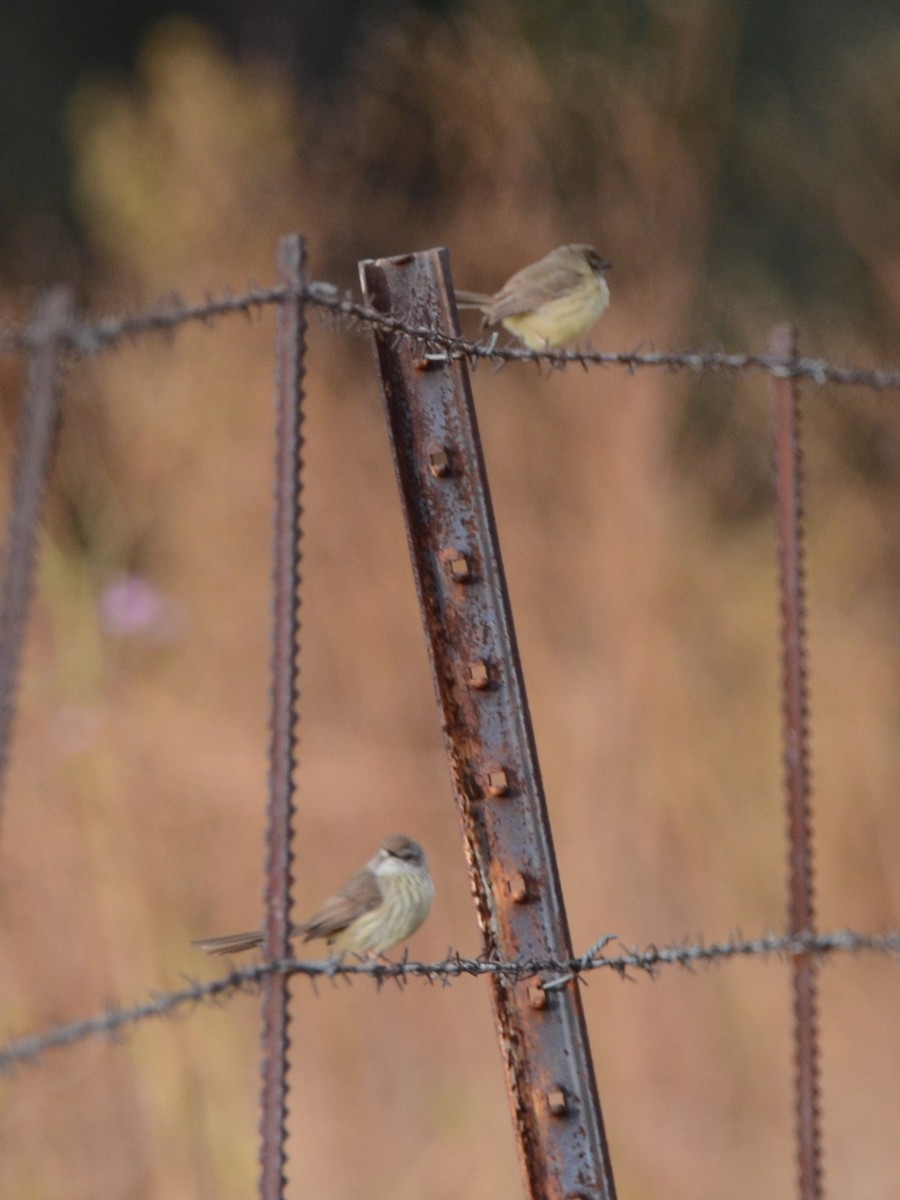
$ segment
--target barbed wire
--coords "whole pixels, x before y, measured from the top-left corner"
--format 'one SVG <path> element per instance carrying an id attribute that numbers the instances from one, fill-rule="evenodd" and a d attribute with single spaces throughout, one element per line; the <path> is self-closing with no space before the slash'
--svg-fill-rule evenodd
<path id="1" fill-rule="evenodd" d="M 423 360 L 435 364 L 452 359 L 466 360 L 473 369 L 482 360 L 499 368 L 513 362 L 536 362 L 561 370 L 576 363 L 586 370 L 591 366 L 620 367 L 633 371 L 644 368 L 735 373 L 761 370 L 777 377 L 805 379 L 819 386 L 833 384 L 883 390 L 900 390 L 900 369 L 835 363 L 823 358 L 799 357 L 784 360 L 772 355 L 710 349 L 671 351 L 642 350 L 608 351 L 589 349 L 534 351 L 518 345 L 498 345 L 496 334 L 483 343 L 458 337 L 430 327 L 411 325 L 358 303 L 330 282 L 312 281 L 298 290 L 282 285 L 265 288 L 250 286 L 244 294 L 226 293 L 217 297 L 209 293 L 203 302 L 190 304 L 174 294 L 145 311 L 134 315 L 105 316 L 92 321 L 74 321 L 65 339 L 72 351 L 87 357 L 151 333 L 171 333 L 191 322 L 210 324 L 220 317 L 240 313 L 250 316 L 257 310 L 298 297 L 346 327 L 362 326 L 381 329 L 411 340 L 424 349 Z M 43 346 L 46 335 L 32 325 L 0 327 L 0 353 L 30 353 Z"/>
<path id="2" fill-rule="evenodd" d="M 641 950 L 624 946 L 614 934 L 603 935 L 584 955 L 567 961 L 533 958 L 508 962 L 465 957 L 451 950 L 444 960 L 428 963 L 405 959 L 352 961 L 336 957 L 323 960 L 286 959 L 251 965 L 206 982 L 191 981 L 187 987 L 155 996 L 132 1007 L 117 1008 L 39 1033 L 15 1038 L 0 1046 L 0 1075 L 10 1074 L 17 1066 L 37 1063 L 50 1050 L 72 1046 L 90 1037 L 113 1037 L 125 1028 L 155 1017 L 164 1017 L 208 1003 L 226 1000 L 240 993 L 256 993 L 263 979 L 274 974 L 299 975 L 312 981 L 367 977 L 379 987 L 391 981 L 402 987 L 411 977 L 446 986 L 463 977 L 500 976 L 516 981 L 549 975 L 541 983 L 548 992 L 597 969 L 610 969 L 627 979 L 632 971 L 654 976 L 660 967 L 677 966 L 687 969 L 740 957 L 768 958 L 811 954 L 822 957 L 837 953 L 873 952 L 900 956 L 900 928 L 879 934 L 864 934 L 850 929 L 815 935 L 781 936 L 769 933 L 749 940 L 735 934 L 722 942 L 706 943 L 701 940 L 657 947 L 651 944 Z M 612 941 L 622 945 L 621 953 L 606 955 L 603 951 Z"/>

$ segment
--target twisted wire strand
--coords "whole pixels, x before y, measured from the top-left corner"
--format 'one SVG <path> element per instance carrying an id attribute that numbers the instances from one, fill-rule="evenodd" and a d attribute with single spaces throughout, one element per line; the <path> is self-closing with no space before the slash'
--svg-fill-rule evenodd
<path id="1" fill-rule="evenodd" d="M 530 959 L 507 962 L 465 957 L 452 951 L 442 960 L 430 963 L 402 959 L 394 962 L 376 959 L 363 961 L 283 959 L 241 968 L 207 982 L 190 981 L 184 988 L 156 995 L 134 1006 L 117 1008 L 35 1034 L 14 1038 L 0 1046 L 0 1075 L 9 1074 L 19 1065 L 39 1063 L 48 1051 L 74 1045 L 92 1036 L 112 1037 L 124 1029 L 152 1018 L 188 1012 L 201 1004 L 223 1001 L 241 993 L 255 993 L 264 978 L 273 974 L 296 975 L 308 978 L 314 985 L 320 980 L 370 978 L 379 988 L 391 980 L 401 987 L 412 977 L 448 985 L 461 978 L 500 975 L 515 980 L 547 975 L 546 987 L 557 987 L 597 969 L 610 969 L 626 978 L 638 971 L 654 977 L 660 967 L 677 966 L 687 969 L 740 957 L 766 958 L 811 953 L 821 956 L 865 951 L 900 956 L 900 928 L 879 934 L 867 934 L 851 930 L 793 937 L 766 934 L 748 940 L 736 934 L 723 941 L 708 944 L 702 940 L 636 949 L 623 946 L 619 953 L 605 954 L 603 950 L 617 935 L 605 935 L 585 954 L 572 960 Z"/>
<path id="2" fill-rule="evenodd" d="M 668 351 L 643 350 L 609 351 L 586 349 L 535 351 L 516 345 L 498 345 L 496 335 L 483 342 L 459 338 L 426 326 L 413 326 L 357 302 L 327 281 L 311 281 L 300 289 L 281 285 L 265 288 L 251 285 L 243 294 L 208 295 L 203 302 L 189 303 L 174 295 L 143 312 L 130 315 L 109 315 L 95 320 L 74 322 L 67 338 L 71 350 L 88 357 L 149 334 L 173 333 L 182 326 L 193 322 L 209 324 L 222 317 L 240 313 L 250 316 L 266 307 L 299 297 L 342 327 L 374 327 L 394 333 L 421 347 L 428 362 L 465 360 L 473 367 L 483 360 L 498 368 L 516 362 L 544 363 L 553 369 L 564 369 L 571 365 L 617 367 L 632 371 L 649 368 L 677 371 L 738 373 L 761 370 L 776 377 L 805 379 L 819 386 L 830 384 L 900 391 L 900 369 L 835 363 L 823 358 L 800 357 L 785 359 L 765 353 L 728 352 L 716 349 Z M 40 333 L 29 327 L 8 325 L 0 330 L 0 353 L 29 353 L 42 346 Z"/>

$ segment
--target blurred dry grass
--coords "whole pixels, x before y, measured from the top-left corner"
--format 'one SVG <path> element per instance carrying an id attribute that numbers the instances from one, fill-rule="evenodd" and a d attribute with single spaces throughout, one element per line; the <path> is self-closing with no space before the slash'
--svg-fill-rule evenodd
<path id="1" fill-rule="evenodd" d="M 149 41 L 134 85 L 86 91 L 72 111 L 83 210 L 105 266 L 94 308 L 272 277 L 276 236 L 295 228 L 308 235 L 315 275 L 351 285 L 357 258 L 448 243 L 459 283 L 487 287 L 563 239 L 592 239 L 616 260 L 612 309 L 597 332 L 598 345 L 678 347 L 726 328 L 734 346 L 761 347 L 771 320 L 794 315 L 816 348 L 880 357 L 879 330 L 896 328 L 895 295 L 869 219 L 845 192 L 831 194 L 815 160 L 804 178 L 886 280 L 879 325 L 825 304 L 785 311 L 785 296 L 735 249 L 733 275 L 710 296 L 709 246 L 716 219 L 717 158 L 729 124 L 726 60 L 736 33 L 720 7 L 699 5 L 680 15 L 659 5 L 660 51 L 645 59 L 573 53 L 542 63 L 504 6 L 475 8 L 453 27 L 413 17 L 361 49 L 351 84 L 326 107 L 301 109 L 271 67 L 231 63 L 202 30 L 172 22 Z M 3 1029 L 15 1033 L 140 997 L 208 967 L 187 949 L 188 938 L 252 924 L 259 910 L 265 777 L 273 329 L 271 316 L 144 342 L 73 371 L 30 635 L 2 848 Z M 476 398 L 576 948 L 611 930 L 636 943 L 782 926 L 784 874 L 773 549 L 765 381 L 508 371 L 475 375 Z M 440 901 L 410 951 L 425 958 L 478 947 L 368 340 L 314 323 L 310 335 L 305 491 L 303 692 L 297 899 L 312 905 L 390 830 L 405 830 L 427 843 Z M 831 394 L 808 397 L 809 550 L 814 749 L 822 926 L 882 927 L 900 919 L 896 623 L 898 435 L 892 399 Z M 290 1194 L 381 1199 L 516 1196 L 518 1175 L 485 986 L 467 982 L 442 990 L 296 989 Z M 585 999 L 622 1200 L 786 1194 L 792 1178 L 787 976 L 776 964 L 734 963 L 719 971 L 631 984 L 594 976 Z M 88 1044 L 1 1085 L 0 1187 L 20 1197 L 237 1197 L 252 1194 L 256 1169 L 256 1005 L 247 1000 L 141 1030 L 122 1047 Z M 886 1195 L 900 1183 L 892 1130 L 899 1042 L 894 964 L 851 962 L 827 967 L 823 981 L 826 1165 L 833 1194 Z M 164 597 L 171 617 L 159 636 L 114 636 L 97 615 L 103 591 L 121 574 L 144 578 Z M 789 130 L 761 147 L 788 159 Z M 892 208 L 876 239 L 899 232 Z"/>

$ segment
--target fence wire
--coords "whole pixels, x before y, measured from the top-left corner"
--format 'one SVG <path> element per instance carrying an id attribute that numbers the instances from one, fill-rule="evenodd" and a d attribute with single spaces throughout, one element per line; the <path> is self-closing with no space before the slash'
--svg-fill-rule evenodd
<path id="1" fill-rule="evenodd" d="M 207 325 L 224 316 L 240 313 L 250 316 L 264 308 L 299 299 L 341 327 L 358 326 L 386 330 L 421 345 L 425 361 L 445 361 L 446 357 L 466 360 L 473 370 L 483 360 L 497 368 L 516 362 L 533 362 L 557 369 L 578 366 L 622 367 L 630 371 L 647 368 L 698 373 L 714 371 L 727 373 L 766 372 L 776 377 L 806 380 L 821 387 L 828 384 L 883 390 L 900 390 L 900 369 L 844 364 L 813 357 L 782 358 L 766 353 L 729 352 L 718 349 L 667 351 L 644 350 L 604 351 L 589 349 L 534 351 L 518 345 L 499 345 L 495 334 L 484 342 L 455 337 L 432 327 L 411 325 L 361 304 L 328 281 L 312 281 L 301 287 L 278 285 L 266 288 L 251 286 L 242 294 L 207 295 L 203 302 L 189 303 L 174 295 L 139 314 L 73 321 L 63 340 L 72 352 L 88 357 L 151 334 L 171 334 L 184 325 L 196 322 Z M 29 353 L 43 347 L 45 335 L 31 326 L 0 325 L 0 353 Z"/>
<path id="2" fill-rule="evenodd" d="M 255 964 L 205 982 L 192 981 L 184 988 L 160 994 L 132 1007 L 111 1008 L 102 1013 L 37 1033 L 12 1039 L 0 1046 L 0 1075 L 8 1075 L 18 1066 L 38 1063 L 49 1050 L 72 1046 L 91 1037 L 111 1037 L 150 1018 L 172 1016 L 204 1004 L 224 1001 L 240 993 L 256 994 L 264 979 L 274 975 L 303 977 L 315 985 L 320 981 L 368 979 L 380 987 L 391 981 L 401 987 L 414 978 L 447 986 L 464 977 L 502 976 L 515 982 L 541 975 L 545 990 L 562 987 L 594 971 L 608 968 L 626 979 L 638 972 L 654 978 L 660 968 L 679 966 L 687 970 L 736 958 L 785 958 L 812 953 L 818 957 L 866 952 L 900 956 L 900 928 L 877 934 L 843 930 L 809 936 L 762 935 L 748 940 L 736 934 L 720 942 L 688 941 L 659 946 L 651 944 L 642 949 L 622 945 L 616 935 L 604 935 L 581 956 L 570 960 L 526 959 L 505 962 L 463 956 L 451 950 L 443 960 L 432 962 L 375 959 L 352 961 L 337 957 L 321 960 L 284 959 Z M 604 950 L 614 942 L 622 947 L 620 953 L 608 954 Z"/>
<path id="3" fill-rule="evenodd" d="M 376 329 L 412 342 L 422 367 L 459 360 L 475 369 L 481 362 L 498 369 L 516 362 L 546 364 L 549 369 L 616 367 L 631 371 L 652 368 L 674 372 L 765 373 L 774 379 L 900 392 L 900 369 L 848 364 L 797 354 L 792 347 L 783 353 L 730 352 L 717 348 L 660 352 L 643 346 L 627 351 L 572 350 L 534 351 L 512 344 L 499 345 L 496 335 L 479 342 L 404 321 L 366 306 L 328 281 L 286 282 L 269 287 L 250 286 L 242 293 L 207 294 L 201 302 L 189 303 L 174 294 L 142 312 L 86 320 L 69 315 L 62 328 L 46 329 L 39 323 L 0 326 L 0 354 L 35 354 L 54 346 L 86 358 L 133 343 L 149 335 L 171 335 L 190 323 L 211 324 L 221 318 L 241 313 L 250 318 L 267 308 L 299 303 L 317 310 L 325 323 L 336 328 Z M 329 959 L 303 960 L 288 957 L 253 964 L 208 981 L 188 980 L 183 988 L 156 994 L 131 1007 L 111 1007 L 101 1013 L 0 1043 L 0 1075 L 8 1075 L 21 1065 L 39 1065 L 47 1053 L 97 1037 L 111 1038 L 152 1018 L 187 1014 L 199 1005 L 223 1002 L 241 993 L 257 993 L 274 977 L 303 976 L 315 990 L 321 981 L 350 983 L 356 977 L 368 978 L 379 988 L 391 982 L 402 988 L 413 978 L 447 986 L 465 977 L 493 977 L 516 981 L 538 977 L 544 991 L 579 985 L 593 971 L 607 968 L 628 979 L 642 973 L 654 977 L 660 969 L 676 965 L 687 970 L 740 957 L 800 961 L 863 952 L 900 956 L 900 928 L 878 934 L 844 930 L 827 933 L 764 934 L 748 939 L 737 933 L 714 943 L 688 939 L 663 946 L 627 947 L 614 935 L 604 935 L 581 956 L 567 960 L 523 958 L 510 961 L 465 957 L 453 950 L 437 962 Z"/>

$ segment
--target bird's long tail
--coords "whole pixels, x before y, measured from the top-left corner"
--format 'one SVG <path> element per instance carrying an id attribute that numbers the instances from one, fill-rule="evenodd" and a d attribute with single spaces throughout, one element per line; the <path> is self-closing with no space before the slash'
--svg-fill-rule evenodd
<path id="1" fill-rule="evenodd" d="M 254 931 L 190 941 L 190 945 L 212 955 L 221 955 L 241 952 L 261 946 L 264 940 L 263 933 L 259 931 Z M 310 931 L 307 923 L 292 926 L 288 934 L 291 939 L 301 937 L 306 941 L 310 939 Z"/>
<path id="2" fill-rule="evenodd" d="M 198 948 L 211 955 L 221 955 L 242 952 L 261 945 L 263 938 L 259 931 L 255 931 L 192 941 L 191 946 Z"/>
<path id="3" fill-rule="evenodd" d="M 456 289 L 455 296 L 458 307 L 482 309 L 490 303 L 491 297 L 483 294 Z"/>

